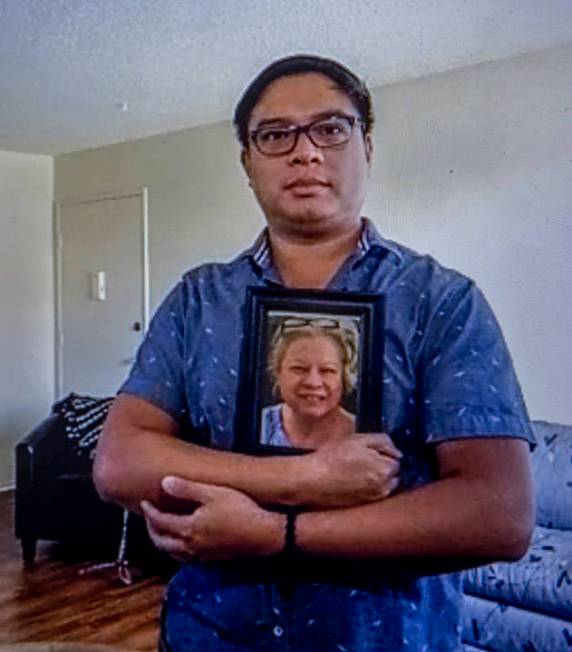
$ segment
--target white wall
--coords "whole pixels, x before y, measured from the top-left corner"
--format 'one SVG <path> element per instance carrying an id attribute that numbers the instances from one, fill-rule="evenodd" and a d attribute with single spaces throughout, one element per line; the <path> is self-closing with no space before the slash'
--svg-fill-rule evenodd
<path id="1" fill-rule="evenodd" d="M 0 303 L 2 307 L 0 329 L 0 488 L 13 483 L 14 444 L 48 413 L 54 391 L 54 326 L 52 231 L 53 162 L 51 157 L 12 153 L 0 151 Z"/>
<path id="2" fill-rule="evenodd" d="M 483 65 L 379 89 L 375 92 L 378 120 L 375 164 L 366 211 L 386 235 L 434 256 L 475 278 L 488 295 L 507 336 L 532 417 L 572 422 L 572 348 L 567 340 L 572 329 L 572 304 L 568 287 L 572 279 L 571 254 L 572 123 L 571 46 Z M 229 258 L 248 244 L 263 223 L 238 164 L 238 152 L 229 122 L 55 158 L 55 194 L 60 199 L 147 186 L 150 190 L 150 243 L 152 303 L 153 307 L 185 268 L 205 260 Z"/>
<path id="3" fill-rule="evenodd" d="M 113 191 L 130 190 L 147 186 L 149 190 L 149 234 L 151 305 L 155 306 L 186 269 L 206 260 L 231 258 L 241 248 L 248 247 L 251 238 L 264 224 L 260 211 L 249 193 L 239 162 L 239 148 L 235 142 L 231 125 L 225 122 L 186 130 L 92 150 L 55 157 L 55 199 L 94 195 Z"/>
<path id="4" fill-rule="evenodd" d="M 468 274 L 482 286 L 502 326 L 533 418 L 572 423 L 572 46 L 472 67 L 412 82 L 385 87 L 375 93 L 380 125 L 377 141 L 377 163 L 367 207 L 387 234 Z"/>

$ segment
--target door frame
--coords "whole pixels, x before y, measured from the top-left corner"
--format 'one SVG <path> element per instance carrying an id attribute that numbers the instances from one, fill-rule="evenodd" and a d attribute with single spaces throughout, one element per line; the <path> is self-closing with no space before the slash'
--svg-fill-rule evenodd
<path id="1" fill-rule="evenodd" d="M 62 292 L 63 288 L 62 267 L 62 251 L 63 243 L 61 233 L 61 214 L 63 208 L 80 204 L 87 204 L 105 201 L 129 198 L 140 198 L 142 239 L 141 255 L 142 303 L 141 307 L 142 325 L 142 337 L 147 331 L 149 323 L 150 298 L 149 269 L 148 206 L 148 187 L 143 187 L 134 190 L 84 196 L 62 200 L 54 201 L 53 235 L 54 239 L 55 315 L 55 393 L 54 401 L 60 399 L 63 386 L 63 356 L 64 348 Z"/>

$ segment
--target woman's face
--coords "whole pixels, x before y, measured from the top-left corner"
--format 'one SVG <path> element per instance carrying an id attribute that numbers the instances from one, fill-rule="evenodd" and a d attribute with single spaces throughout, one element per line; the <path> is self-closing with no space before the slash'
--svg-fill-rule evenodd
<path id="1" fill-rule="evenodd" d="M 318 418 L 326 415 L 340 404 L 343 392 L 342 373 L 342 364 L 338 347 L 328 336 L 310 336 L 294 340 L 287 348 L 277 378 L 278 385 L 283 401 L 296 413 L 302 416 Z"/>

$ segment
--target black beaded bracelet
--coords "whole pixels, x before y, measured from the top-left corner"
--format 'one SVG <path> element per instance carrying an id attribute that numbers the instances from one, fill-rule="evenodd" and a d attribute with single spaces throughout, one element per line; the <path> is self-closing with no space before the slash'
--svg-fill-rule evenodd
<path id="1" fill-rule="evenodd" d="M 296 519 L 298 514 L 298 510 L 289 510 L 286 514 L 286 524 L 284 545 L 283 552 L 286 556 L 290 557 L 294 556 L 297 551 L 296 538 Z"/>

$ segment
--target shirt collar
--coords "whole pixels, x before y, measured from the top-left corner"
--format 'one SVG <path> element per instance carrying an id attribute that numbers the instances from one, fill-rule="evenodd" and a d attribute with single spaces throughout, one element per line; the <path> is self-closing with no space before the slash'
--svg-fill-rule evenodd
<path id="1" fill-rule="evenodd" d="M 359 260 L 375 249 L 381 249 L 393 254 L 400 262 L 403 256 L 397 244 L 382 237 L 377 229 L 368 217 L 362 217 L 362 228 L 356 250 L 354 253 Z M 256 265 L 262 269 L 267 269 L 271 264 L 271 252 L 267 226 L 259 234 L 251 247 L 250 247 L 240 254 L 238 258 L 250 258 Z"/>
<path id="2" fill-rule="evenodd" d="M 403 259 L 403 255 L 398 244 L 383 238 L 371 220 L 366 217 L 362 217 L 362 229 L 359 240 L 357 253 L 361 258 L 372 250 L 376 248 L 384 250 L 394 255 L 399 262 Z"/>

